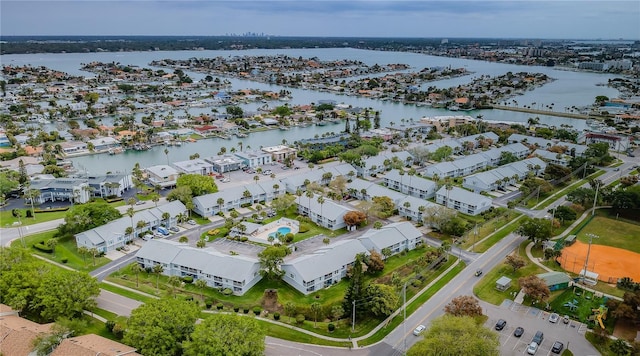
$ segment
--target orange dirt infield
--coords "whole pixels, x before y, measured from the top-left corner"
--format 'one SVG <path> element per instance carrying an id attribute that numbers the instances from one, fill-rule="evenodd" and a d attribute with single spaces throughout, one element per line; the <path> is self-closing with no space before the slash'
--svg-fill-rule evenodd
<path id="1" fill-rule="evenodd" d="M 640 268 L 638 268 L 638 261 L 640 261 L 640 254 L 630 251 L 618 248 L 602 245 L 592 244 L 588 264 L 588 271 L 594 272 L 599 274 L 598 280 L 610 283 L 616 283 L 618 278 L 629 277 L 636 281 L 640 281 Z M 588 248 L 588 244 L 577 241 L 572 245 L 561 250 L 563 255 L 558 259 L 564 269 L 572 272 L 578 274 L 584 267 L 586 257 Z"/>

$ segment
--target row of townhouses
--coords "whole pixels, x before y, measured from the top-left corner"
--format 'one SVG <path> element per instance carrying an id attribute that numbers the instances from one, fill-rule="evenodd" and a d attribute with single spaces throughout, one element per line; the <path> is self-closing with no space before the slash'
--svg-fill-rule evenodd
<path id="1" fill-rule="evenodd" d="M 76 243 L 78 247 L 85 247 L 89 249 L 95 248 L 100 252 L 108 252 L 124 246 L 128 241 L 132 241 L 134 237 L 144 232 L 149 231 L 162 225 L 169 227 L 177 224 L 179 216 L 187 216 L 187 208 L 179 201 L 172 201 L 172 202 L 153 208 L 136 212 L 133 217 L 125 216 L 98 227 L 75 235 Z M 125 233 L 130 226 L 134 231 L 130 234 Z"/>
<path id="2" fill-rule="evenodd" d="M 464 187 L 476 193 L 491 191 L 504 188 L 507 185 L 513 185 L 517 182 L 524 179 L 530 174 L 537 176 L 545 171 L 547 164 L 546 162 L 537 157 L 533 157 L 520 161 L 509 163 L 494 169 L 467 176 L 463 180 L 463 187 Z"/>
<path id="3" fill-rule="evenodd" d="M 414 250 L 422 241 L 422 233 L 409 222 L 399 222 L 384 226 L 380 229 L 371 229 L 356 239 L 345 239 L 285 260 L 281 266 L 284 281 L 296 289 L 305 294 L 325 288 L 337 283 L 346 276 L 348 268 L 354 263 L 357 254 L 369 254 L 371 250 L 382 254 L 382 249 L 388 249 L 392 255 L 407 250 Z M 259 261 L 253 257 L 237 255 L 226 255 L 212 248 L 198 249 L 169 240 L 150 240 L 136 254 L 137 261 L 143 268 L 152 268 L 156 265 L 162 265 L 164 276 L 190 276 L 196 279 L 205 280 L 210 287 L 225 289 L 229 288 L 237 295 L 242 295 L 261 280 Z"/>

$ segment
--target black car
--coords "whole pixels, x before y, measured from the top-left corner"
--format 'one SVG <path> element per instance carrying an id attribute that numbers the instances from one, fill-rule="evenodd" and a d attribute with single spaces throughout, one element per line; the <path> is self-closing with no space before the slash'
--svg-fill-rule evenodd
<path id="1" fill-rule="evenodd" d="M 521 327 L 517 327 L 514 332 L 513 335 L 516 337 L 521 337 L 523 335 L 524 331 L 525 330 Z"/>
<path id="2" fill-rule="evenodd" d="M 555 341 L 553 345 L 551 350 L 553 353 L 560 354 L 563 349 L 564 346 L 562 342 L 558 341 Z"/>
<path id="3" fill-rule="evenodd" d="M 505 320 L 501 319 L 499 319 L 495 325 L 495 329 L 498 330 L 503 330 L 507 323 Z"/>
<path id="4" fill-rule="evenodd" d="M 479 269 L 475 272 L 475 276 L 481 276 L 483 272 L 481 269 Z"/>

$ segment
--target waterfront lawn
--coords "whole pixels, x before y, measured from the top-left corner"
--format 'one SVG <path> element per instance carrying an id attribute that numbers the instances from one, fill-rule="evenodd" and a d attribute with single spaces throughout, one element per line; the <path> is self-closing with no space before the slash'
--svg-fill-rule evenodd
<path id="1" fill-rule="evenodd" d="M 504 299 L 514 299 L 514 293 L 519 292 L 518 279 L 521 277 L 547 272 L 527 259 L 523 249 L 530 241 L 524 241 L 519 248 L 519 252 L 521 256 L 525 256 L 526 265 L 514 272 L 512 267 L 503 262 L 490 271 L 486 271 L 478 284 L 474 288 L 474 294 L 479 298 L 495 305 L 500 305 Z M 502 292 L 496 289 L 496 282 L 501 276 L 505 276 L 511 279 L 511 287 Z"/>
<path id="2" fill-rule="evenodd" d="M 640 236 L 640 224 L 608 218 L 605 213 L 598 213 L 577 235 L 577 239 L 585 244 L 589 242 L 588 234 L 596 234 L 599 238 L 593 240 L 594 244 L 610 246 L 619 248 L 635 252 L 640 254 L 640 239 L 634 238 Z"/>
<path id="3" fill-rule="evenodd" d="M 75 239 L 70 237 L 59 239 L 55 249 L 55 253 L 48 253 L 35 249 L 33 245 L 56 237 L 57 230 L 52 230 L 24 237 L 25 246 L 33 253 L 52 261 L 68 266 L 70 268 L 81 271 L 90 271 L 103 265 L 107 264 L 110 260 L 104 257 L 95 257 L 95 267 L 91 255 L 82 256 L 78 254 Z M 21 238 L 12 242 L 11 246 L 16 247 L 23 247 Z M 66 259 L 66 263 L 62 262 Z"/>

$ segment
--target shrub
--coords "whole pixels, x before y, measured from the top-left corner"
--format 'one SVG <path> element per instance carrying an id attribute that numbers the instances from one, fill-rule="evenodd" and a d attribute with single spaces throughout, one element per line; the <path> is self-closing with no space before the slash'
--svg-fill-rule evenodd
<path id="1" fill-rule="evenodd" d="M 248 307 L 244 307 L 243 309 L 243 313 L 246 314 L 250 313 L 249 312 L 249 308 Z"/>
<path id="2" fill-rule="evenodd" d="M 115 321 L 111 320 L 108 320 L 105 324 L 106 329 L 110 332 L 112 332 L 115 325 L 116 324 Z"/>
<path id="3" fill-rule="evenodd" d="M 205 305 L 207 309 L 210 309 L 214 302 L 212 298 L 206 298 L 205 301 Z"/>
<path id="4" fill-rule="evenodd" d="M 219 302 L 218 304 L 217 302 L 216 309 L 218 310 L 222 310 L 224 306 L 223 307 L 223 303 Z"/>
<path id="5" fill-rule="evenodd" d="M 253 204 L 249 203 L 245 203 L 241 204 L 242 209 L 243 208 L 247 208 L 251 206 Z"/>
<path id="6" fill-rule="evenodd" d="M 52 253 L 53 251 L 52 249 L 48 247 L 42 242 L 34 244 L 33 243 L 33 247 L 37 250 L 42 251 L 40 252 Z"/>
<path id="7" fill-rule="evenodd" d="M 305 316 L 303 314 L 300 314 L 296 315 L 296 323 L 298 324 L 302 324 L 305 320 Z"/>
<path id="8" fill-rule="evenodd" d="M 235 305 L 233 307 L 234 312 L 238 313 L 237 312 L 239 311 L 239 306 Z"/>
<path id="9" fill-rule="evenodd" d="M 32 218 L 33 216 L 33 212 L 30 210 L 26 210 L 26 217 L 28 218 Z"/>
<path id="10" fill-rule="evenodd" d="M 64 265 L 65 264 L 68 262 L 68 258 L 64 257 L 66 258 L 62 258 L 61 261 Z"/>
<path id="11" fill-rule="evenodd" d="M 308 224 L 300 224 L 299 231 L 299 233 L 304 233 L 309 231 L 310 229 L 310 228 Z"/>
<path id="12" fill-rule="evenodd" d="M 240 241 L 243 242 L 247 242 L 249 240 L 247 236 L 242 236 L 241 238 L 240 236 Z"/>
<path id="13" fill-rule="evenodd" d="M 292 233 L 287 233 L 284 238 L 285 242 L 288 243 L 289 243 L 293 242 L 294 238 L 294 234 Z"/>
<path id="14" fill-rule="evenodd" d="M 329 332 L 333 332 L 335 329 L 335 325 L 333 323 L 329 323 L 328 326 L 328 330 Z"/>
<path id="15" fill-rule="evenodd" d="M 253 308 L 253 312 L 257 317 L 261 312 L 261 308 L 257 306 Z"/>
<path id="16" fill-rule="evenodd" d="M 229 288 L 225 288 L 222 292 L 223 295 L 228 296 L 232 294 L 234 292 Z"/>
<path id="17" fill-rule="evenodd" d="M 184 276 L 182 279 L 183 282 L 189 284 L 193 283 L 193 277 L 191 276 Z"/>
<path id="18" fill-rule="evenodd" d="M 273 315 L 274 320 L 279 320 L 280 318 L 280 314 L 277 312 L 276 311 Z"/>

